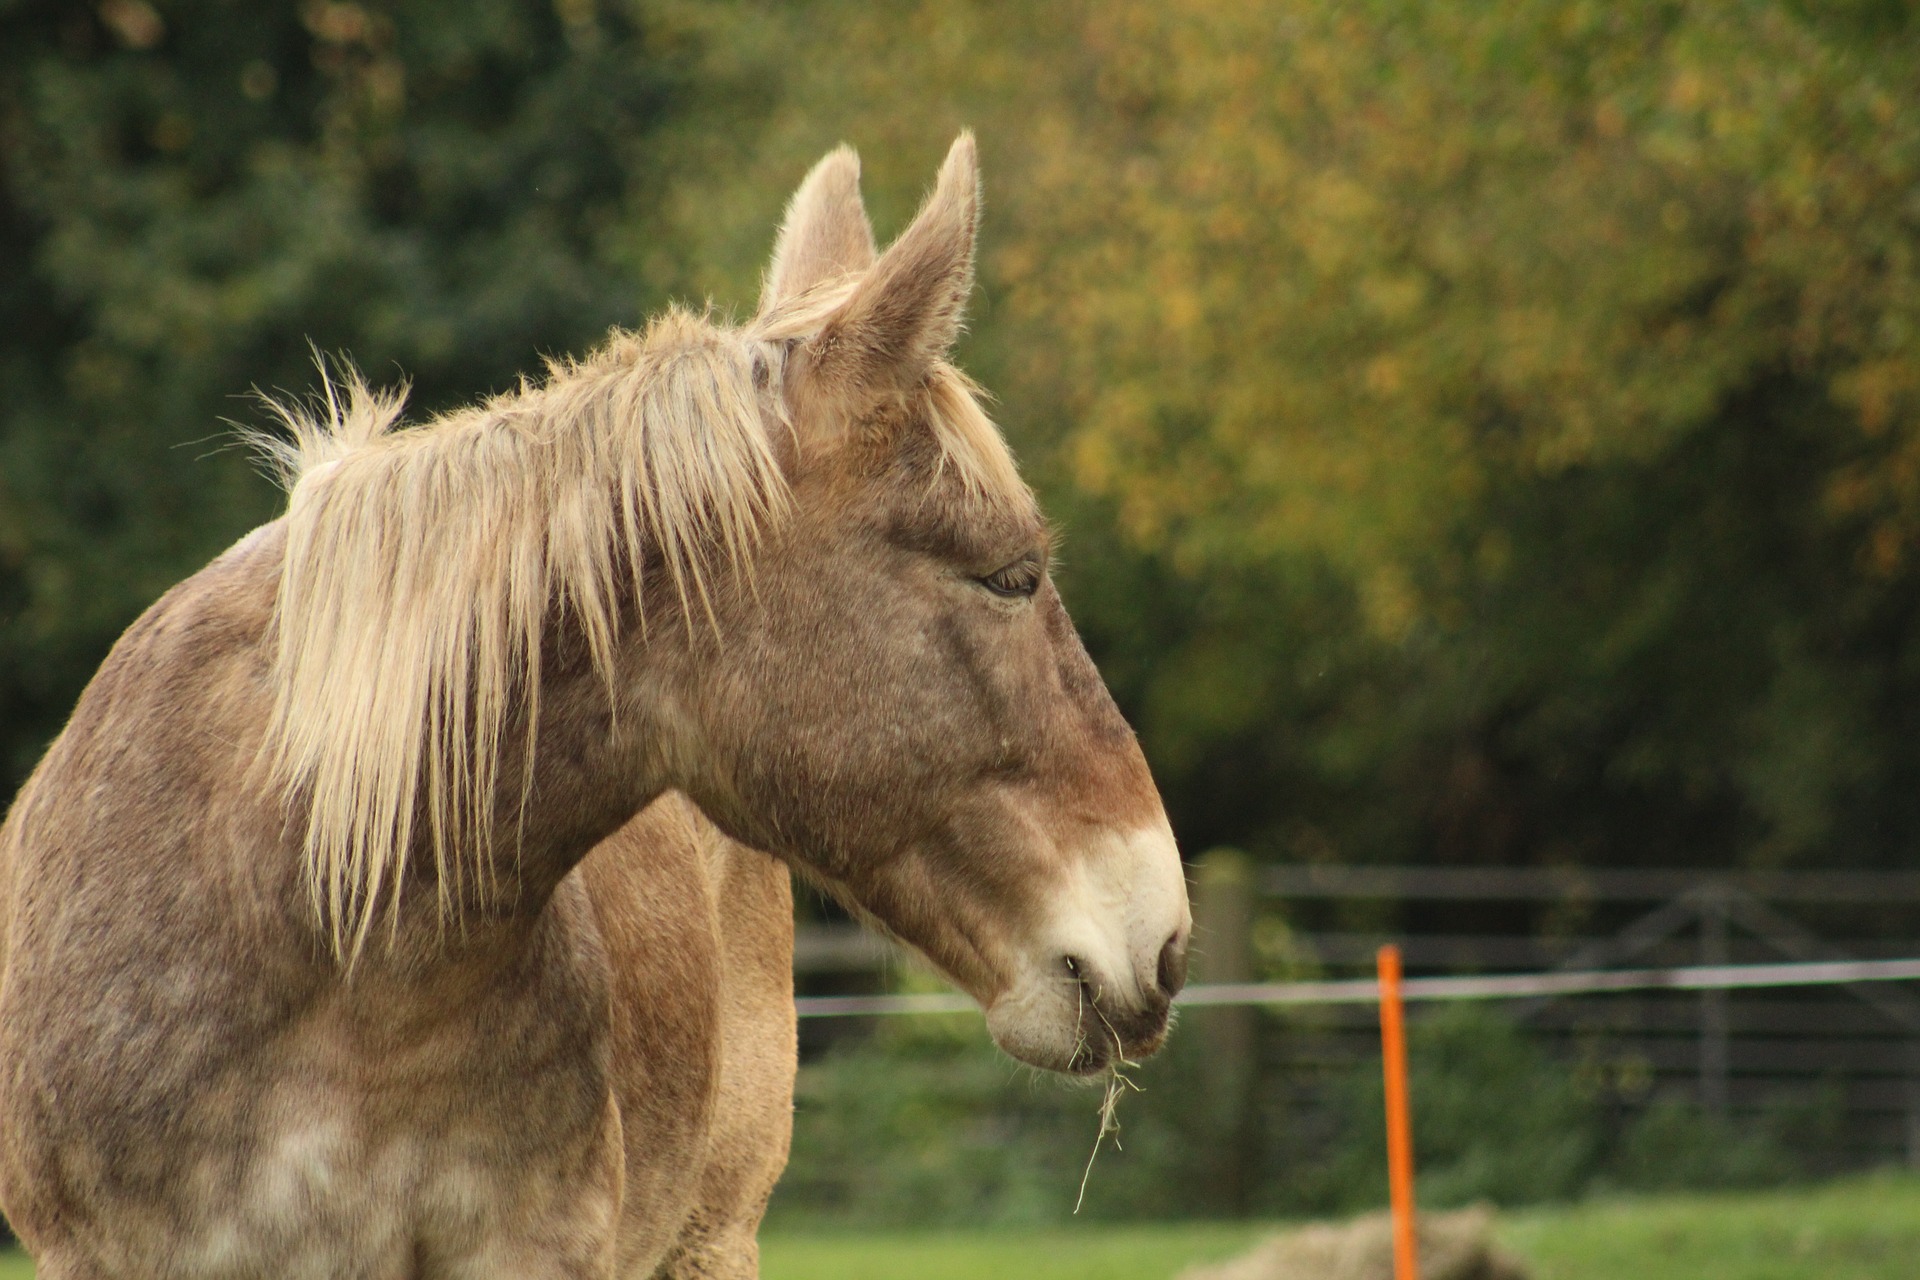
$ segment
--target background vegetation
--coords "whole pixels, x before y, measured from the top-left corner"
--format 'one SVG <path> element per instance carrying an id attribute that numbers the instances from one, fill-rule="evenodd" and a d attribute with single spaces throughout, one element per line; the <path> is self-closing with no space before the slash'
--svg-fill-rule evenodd
<path id="1" fill-rule="evenodd" d="M 1096 1134 L 1099 1092 L 1040 1077 L 996 1054 L 975 1017 L 898 1020 L 801 1068 L 793 1156 L 770 1210 L 774 1230 L 825 1224 L 868 1229 L 896 1224 L 1023 1227 L 1080 1219 L 1121 1223 L 1172 1217 L 1213 1218 L 1233 1210 L 1261 1218 L 1346 1215 L 1382 1205 L 1386 1184 L 1382 1089 L 1378 1059 L 1333 1060 L 1312 1089 L 1297 1081 L 1270 1081 L 1254 1116 L 1233 1118 L 1261 1132 L 1247 1186 L 1229 1197 L 1220 1184 L 1225 1145 L 1208 1107 L 1207 1039 L 1189 1029 L 1131 1074 L 1137 1089 L 1122 1099 L 1120 1147 L 1105 1143 L 1076 1202 Z M 1507 1017 L 1485 1006 L 1456 1005 L 1411 1024 L 1409 1050 L 1421 1205 L 1444 1209 L 1485 1201 L 1513 1207 L 1613 1193 L 1771 1187 L 1840 1168 L 1839 1103 L 1773 1107 L 1757 1117 L 1719 1118 L 1676 1096 L 1628 1108 L 1600 1076 L 1551 1062 Z M 1268 1011 L 1270 1034 L 1315 1035 L 1314 1016 Z"/>
<path id="2" fill-rule="evenodd" d="M 1102 664 L 1141 730 L 1188 847 L 1231 841 L 1273 858 L 1871 866 L 1901 861 L 1919 823 L 1915 541 L 1920 519 L 1920 289 L 1915 288 L 1920 42 L 1908 5 L 1526 1 L 1470 6 L 1172 0 L 1033 6 L 977 0 L 867 5 L 488 0 L 234 5 L 225 0 L 4 1 L 0 22 L 0 761 L 17 781 L 130 615 L 274 506 L 224 433 L 252 387 L 306 388 L 309 341 L 414 386 L 420 412 L 493 389 L 675 295 L 749 301 L 781 199 L 810 158 L 843 136 L 862 146 L 881 227 L 899 226 L 951 132 L 976 127 L 986 152 L 991 215 L 969 364 L 1001 395 L 1001 417 L 1068 536 L 1063 581 Z"/>

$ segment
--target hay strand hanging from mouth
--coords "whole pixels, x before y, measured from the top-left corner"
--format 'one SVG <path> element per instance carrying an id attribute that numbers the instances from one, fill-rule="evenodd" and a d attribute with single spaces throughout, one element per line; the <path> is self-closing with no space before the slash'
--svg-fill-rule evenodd
<path id="1" fill-rule="evenodd" d="M 1077 1216 L 1083 1204 L 1092 1169 L 1102 1144 L 1109 1134 L 1113 1135 L 1115 1151 L 1122 1150 L 1119 1136 L 1121 1127 L 1116 1116 L 1119 1100 L 1126 1090 L 1144 1092 L 1131 1078 L 1124 1074 L 1123 1068 L 1135 1067 L 1139 1064 L 1121 1057 L 1110 1067 L 1099 1112 L 1100 1122 L 1094 1143 L 1084 1170 L 1073 1212 Z"/>

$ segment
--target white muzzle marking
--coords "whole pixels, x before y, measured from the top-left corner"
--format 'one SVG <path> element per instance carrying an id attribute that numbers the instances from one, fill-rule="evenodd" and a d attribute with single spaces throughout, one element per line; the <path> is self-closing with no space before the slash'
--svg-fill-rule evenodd
<path id="1" fill-rule="evenodd" d="M 1183 943 L 1192 928 L 1183 870 L 1171 830 L 1162 822 L 1132 830 L 1101 833 L 1076 859 L 1054 893 L 1045 919 L 1026 956 L 1020 974 L 987 1011 L 990 1032 L 1005 1051 L 1034 1065 L 1060 1070 L 1075 1057 L 1082 1033 L 1082 1009 L 1090 991 L 1103 1009 L 1140 1012 L 1162 998 L 1158 989 L 1161 952 L 1171 940 Z"/>

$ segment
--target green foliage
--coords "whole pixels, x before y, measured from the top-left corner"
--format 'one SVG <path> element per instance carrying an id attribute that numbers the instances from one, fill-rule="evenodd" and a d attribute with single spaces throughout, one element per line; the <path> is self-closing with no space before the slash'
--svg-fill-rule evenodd
<path id="1" fill-rule="evenodd" d="M 636 321 L 668 275 L 655 242 L 671 172 L 670 126 L 686 115 L 700 51 L 674 26 L 621 5 L 513 0 L 275 3 L 238 7 L 224 0 L 112 0 L 95 7 L 18 0 L 0 7 L 0 472 L 0 778 L 17 778 L 54 730 L 104 649 L 139 608 L 273 509 L 273 494 L 230 445 L 223 419 L 248 417 L 247 390 L 312 386 L 309 345 L 349 352 L 381 380 L 411 379 L 423 410 L 470 398 L 537 370 L 537 353 L 586 347 L 614 321 Z"/>
<path id="2" fill-rule="evenodd" d="M 1791 1161 L 1766 1131 L 1739 1132 L 1727 1123 L 1678 1098 L 1658 1100 L 1629 1132 L 1618 1162 L 1618 1176 L 1623 1184 L 1647 1190 L 1765 1185 L 1782 1182 L 1792 1173 Z"/>
<path id="3" fill-rule="evenodd" d="M 1707 1113 L 1682 1098 L 1658 1097 L 1620 1137 L 1602 1181 L 1638 1190 L 1701 1189 L 1770 1186 L 1804 1178 L 1810 1170 L 1835 1167 L 1846 1113 L 1840 1088 L 1831 1084 L 1812 1099 L 1792 1105 L 1776 1104 L 1738 1123 Z"/>
<path id="4" fill-rule="evenodd" d="M 1911 186 L 1920 171 L 1910 68 L 1916 31 L 1903 19 L 1864 42 L 1850 25 L 1770 2 L 1711 7 L 1518 1 L 1467 7 L 1382 2 L 1357 5 L 1126 4 L 1101 7 L 1097 114 L 1116 121 L 1105 162 L 1056 167 L 1059 206 L 1100 209 L 1102 235 L 1060 234 L 1046 271 L 1009 304 L 1072 359 L 1054 388 L 1068 410 L 1058 458 L 1076 490 L 1100 496 L 1118 533 L 1142 554 L 1210 593 L 1222 577 L 1335 578 L 1348 602 L 1302 628 L 1315 596 L 1279 598 L 1257 619 L 1196 616 L 1137 688 L 1148 743 L 1183 788 L 1192 739 L 1232 743 L 1277 720 L 1324 748 L 1308 780 L 1336 785 L 1323 808 L 1290 792 L 1297 750 L 1269 765 L 1293 811 L 1241 812 L 1283 851 L 1305 817 L 1324 856 L 1476 860 L 1802 860 L 1889 857 L 1911 840 L 1916 697 L 1910 651 L 1920 415 L 1904 397 L 1920 366 Z M 1246 661 L 1249 633 L 1342 654 L 1327 718 L 1304 721 L 1283 682 L 1197 702 L 1163 693 L 1196 665 Z M 1351 760 L 1385 780 L 1403 821 L 1382 831 L 1327 765 Z M 1135 599 L 1089 591 L 1103 634 L 1125 626 Z"/>
<path id="5" fill-rule="evenodd" d="M 973 1017 L 911 1021 L 886 1027 L 874 1041 L 855 1044 L 803 1069 L 797 1093 L 794 1151 L 771 1208 L 772 1220 L 866 1224 L 1027 1224 L 1064 1221 L 1071 1217 L 1099 1125 L 1100 1089 L 1050 1078 L 1017 1066 L 993 1049 Z M 1134 1073 L 1140 1092 L 1128 1092 L 1120 1102 L 1121 1150 L 1106 1143 L 1092 1166 L 1081 1216 L 1089 1220 L 1177 1216 L 1201 1209 L 1190 1192 L 1204 1159 L 1180 1106 L 1193 1097 L 1190 1055 L 1169 1054 Z"/>
<path id="6" fill-rule="evenodd" d="M 974 1017 L 897 1022 L 802 1069 L 792 1161 L 772 1204 L 773 1223 L 850 1226 L 1030 1225 L 1069 1221 L 1096 1127 L 1099 1093 L 1018 1069 L 991 1047 Z M 1767 1187 L 1833 1168 L 1844 1110 L 1838 1090 L 1812 1102 L 1719 1119 L 1676 1097 L 1626 1104 L 1590 1073 L 1552 1059 L 1514 1021 L 1488 1006 L 1459 1003 L 1414 1020 L 1409 1027 L 1410 1084 L 1421 1203 L 1441 1209 L 1486 1201 L 1510 1208 L 1604 1192 Z M 1120 1103 L 1121 1149 L 1104 1148 L 1092 1167 L 1080 1220 L 1327 1216 L 1359 1212 L 1383 1205 L 1387 1186 L 1381 1071 L 1375 1056 L 1331 1066 L 1316 1080 L 1266 1081 L 1250 1114 L 1222 1125 L 1198 1009 L 1161 1055 L 1130 1072 L 1139 1088 Z M 1228 1143 L 1245 1141 L 1252 1149 L 1250 1184 L 1231 1202 L 1219 1176 Z M 1268 1014 L 1262 1036 L 1310 1043 L 1327 1032 L 1310 1017 Z"/>
<path id="7" fill-rule="evenodd" d="M 803 1070 L 797 1092 L 794 1154 L 776 1200 L 774 1217 L 799 1214 L 857 1222 L 1016 1223 L 1050 1219 L 1045 1202 L 1058 1199 L 1071 1173 L 1051 1152 L 1035 1159 L 1038 1130 L 1053 1118 L 1054 1099 L 1038 1091 L 1055 1087 L 1037 1080 L 1025 1082 L 1026 1097 L 1013 1065 L 979 1048 L 977 1026 L 969 1036 L 925 1031 L 883 1053 L 866 1046 Z"/>
<path id="8" fill-rule="evenodd" d="M 1505 1018 L 1480 1006 L 1464 1004 L 1441 1008 L 1435 1016 L 1415 1020 L 1409 1028 L 1410 1098 L 1416 1118 L 1420 1200 L 1435 1207 L 1456 1207 L 1484 1200 L 1508 1206 L 1568 1198 L 1584 1190 L 1599 1162 L 1603 1137 L 1596 1102 Z M 1368 1063 L 1345 1087 L 1343 1139 L 1333 1154 L 1340 1201 L 1348 1207 L 1376 1203 L 1386 1182 L 1383 1084 L 1377 1067 Z"/>

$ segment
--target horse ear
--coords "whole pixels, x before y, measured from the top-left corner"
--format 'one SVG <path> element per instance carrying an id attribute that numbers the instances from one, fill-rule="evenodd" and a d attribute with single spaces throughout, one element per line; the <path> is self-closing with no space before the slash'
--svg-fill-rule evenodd
<path id="1" fill-rule="evenodd" d="M 823 280 L 867 270 L 876 256 L 875 243 L 859 190 L 860 162 L 853 149 L 842 144 L 815 165 L 790 200 L 767 275 L 764 280 L 759 310 L 763 314 Z"/>
<path id="2" fill-rule="evenodd" d="M 951 147 L 932 192 L 907 230 L 889 247 L 806 346 L 810 372 L 824 385 L 867 394 L 911 387 L 923 379 L 933 362 L 946 354 L 958 335 L 973 282 L 973 267 L 980 195 L 976 147 L 971 133 L 962 133 Z"/>

